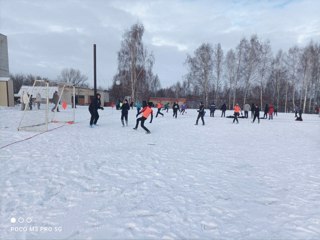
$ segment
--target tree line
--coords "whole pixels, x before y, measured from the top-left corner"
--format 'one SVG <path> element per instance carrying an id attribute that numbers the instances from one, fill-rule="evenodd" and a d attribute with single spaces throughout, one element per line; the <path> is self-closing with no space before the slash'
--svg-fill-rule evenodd
<path id="1" fill-rule="evenodd" d="M 304 112 L 314 112 L 315 108 L 320 105 L 320 45 L 311 41 L 307 46 L 303 47 L 292 46 L 288 51 L 278 50 L 274 56 L 269 41 L 261 41 L 256 34 L 249 39 L 243 38 L 235 48 L 231 49 L 224 53 L 220 43 L 213 46 L 209 43 L 203 43 L 194 51 L 193 55 L 188 55 L 185 62 L 188 72 L 182 83 L 178 82 L 167 89 L 162 89 L 158 92 L 159 96 L 169 95 L 172 97 L 186 97 L 193 98 L 197 97 L 203 101 L 207 106 L 212 102 L 219 104 L 226 103 L 230 110 L 236 104 L 255 103 L 260 105 L 261 110 L 266 103 L 272 103 L 281 111 L 287 112 L 293 110 L 295 106 L 301 107 Z"/>
<path id="2" fill-rule="evenodd" d="M 155 61 L 153 54 L 148 52 L 142 41 L 144 26 L 138 23 L 125 32 L 118 55 L 118 70 L 113 80 L 113 84 L 110 90 L 112 99 L 121 99 L 125 96 L 130 96 L 133 101 L 142 98 L 146 99 L 151 96 L 156 97 L 168 97 L 179 98 L 184 97 L 190 100 L 203 101 L 207 107 L 213 102 L 217 105 L 226 103 L 230 110 L 237 102 L 241 105 L 254 103 L 259 104 L 262 109 L 266 103 L 272 103 L 281 111 L 292 111 L 296 105 L 301 107 L 304 112 L 313 112 L 316 106 L 320 105 L 320 45 L 311 41 L 307 46 L 303 47 L 292 46 L 288 51 L 278 50 L 274 55 L 269 41 L 262 41 L 257 35 L 253 35 L 248 39 L 242 38 L 236 47 L 225 52 L 220 44 L 203 43 L 191 54 L 187 54 L 184 64 L 188 71 L 186 75 L 182 77 L 182 82 L 178 82 L 167 88 L 161 88 L 159 77 L 153 73 L 152 68 Z"/>

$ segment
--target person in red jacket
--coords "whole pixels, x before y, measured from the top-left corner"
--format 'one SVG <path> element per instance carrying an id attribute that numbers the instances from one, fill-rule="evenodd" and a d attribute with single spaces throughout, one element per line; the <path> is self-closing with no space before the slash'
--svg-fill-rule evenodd
<path id="1" fill-rule="evenodd" d="M 138 115 L 142 113 L 142 117 L 141 117 L 137 119 L 135 128 L 132 129 L 137 130 L 140 120 L 141 122 L 141 127 L 145 130 L 147 134 L 148 134 L 152 133 L 144 126 L 144 123 L 149 116 L 151 115 L 151 118 L 150 123 L 152 123 L 153 117 L 153 111 L 151 107 L 152 104 L 150 103 L 142 109 L 136 116 L 138 117 Z"/>
<path id="2" fill-rule="evenodd" d="M 268 112 L 269 116 L 269 120 L 273 120 L 273 118 L 274 108 L 272 104 L 270 104 L 269 107 L 269 111 Z"/>
<path id="3" fill-rule="evenodd" d="M 165 114 L 161 113 L 161 108 L 164 106 L 160 103 L 162 102 L 158 102 L 156 106 L 158 110 L 156 115 L 156 119 L 159 113 L 161 115 L 164 116 L 164 115 Z"/>

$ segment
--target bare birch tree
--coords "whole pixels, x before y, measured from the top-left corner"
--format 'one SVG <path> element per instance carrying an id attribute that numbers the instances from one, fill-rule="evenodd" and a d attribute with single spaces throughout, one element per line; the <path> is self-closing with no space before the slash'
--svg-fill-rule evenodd
<path id="1" fill-rule="evenodd" d="M 186 62 L 189 69 L 187 77 L 194 86 L 195 89 L 199 88 L 200 94 L 203 94 L 203 99 L 206 106 L 208 105 L 209 94 L 212 82 L 213 74 L 213 49 L 211 45 L 207 43 L 203 43 L 200 47 L 196 49 L 194 53 L 194 57 L 188 55 Z"/>
<path id="2" fill-rule="evenodd" d="M 244 94 L 243 105 L 246 104 L 247 97 L 253 80 L 255 79 L 253 78 L 257 78 L 257 74 L 258 58 L 260 51 L 260 44 L 257 36 L 255 35 L 251 37 L 250 42 L 246 41 L 245 39 L 244 44 L 245 49 L 243 57 L 243 80 Z"/>
<path id="3" fill-rule="evenodd" d="M 88 78 L 86 75 L 82 74 L 80 70 L 71 68 L 66 68 L 62 70 L 60 75 L 58 76 L 58 80 L 61 82 L 72 84 L 76 87 L 82 87 L 87 86 L 86 81 L 87 83 Z"/>
<path id="4" fill-rule="evenodd" d="M 264 43 L 261 46 L 258 58 L 258 66 L 257 64 L 258 72 L 258 80 L 260 91 L 260 109 L 263 109 L 263 94 L 265 90 L 267 81 L 269 78 L 271 70 L 272 55 L 270 43 L 268 41 Z"/>
<path id="5" fill-rule="evenodd" d="M 232 108 L 231 107 L 233 93 L 232 95 L 232 92 L 235 91 L 236 72 L 237 70 L 236 56 L 234 51 L 231 49 L 227 52 L 224 64 L 225 68 L 225 76 L 228 82 L 228 105 L 228 109 Z M 234 106 L 234 102 L 233 100 L 233 104 Z"/>
<path id="6" fill-rule="evenodd" d="M 289 80 L 287 83 L 291 85 L 292 89 L 292 109 L 294 109 L 296 104 L 295 102 L 296 92 L 296 87 L 298 83 L 299 79 L 298 77 L 299 63 L 299 58 L 300 50 L 296 45 L 288 50 L 288 52 L 285 56 L 285 59 L 284 59 L 288 73 Z M 286 100 L 285 107 L 285 111 L 287 111 L 287 105 L 288 93 L 286 93 Z"/>
<path id="7" fill-rule="evenodd" d="M 143 44 L 142 39 L 144 32 L 144 25 L 137 23 L 132 26 L 129 30 L 124 33 L 123 38 L 121 45 L 120 51 L 118 53 L 118 74 L 114 77 L 114 81 L 119 81 L 123 89 L 123 92 L 129 92 L 131 97 L 131 101 L 135 101 L 138 97 L 144 97 L 145 92 L 148 91 L 152 80 L 154 80 L 154 77 L 152 73 L 152 69 L 154 61 L 153 55 L 148 53 Z"/>
<path id="8" fill-rule="evenodd" d="M 223 70 L 223 57 L 224 57 L 222 48 L 220 43 L 214 47 L 213 52 L 214 75 L 214 98 L 214 102 L 217 103 L 218 103 L 219 92 L 221 87 L 221 81 Z"/>

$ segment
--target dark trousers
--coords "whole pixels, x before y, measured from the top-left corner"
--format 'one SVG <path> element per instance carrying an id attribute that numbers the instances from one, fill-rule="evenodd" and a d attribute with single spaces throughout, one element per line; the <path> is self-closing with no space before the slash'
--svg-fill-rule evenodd
<path id="1" fill-rule="evenodd" d="M 173 110 L 173 117 L 177 118 L 177 111 L 179 110 Z"/>
<path id="2" fill-rule="evenodd" d="M 161 111 L 161 107 L 160 109 L 159 107 L 156 115 L 157 118 L 158 114 L 159 114 L 163 116 L 165 115 L 159 111 Z"/>
<path id="3" fill-rule="evenodd" d="M 205 125 L 204 118 L 204 114 L 199 113 L 196 121 L 196 125 L 198 125 L 198 122 L 200 118 L 201 118 L 203 125 Z"/>
<path id="4" fill-rule="evenodd" d="M 236 120 L 238 124 L 239 123 L 238 119 L 239 113 L 234 113 L 234 117 L 233 124 Z"/>
<path id="5" fill-rule="evenodd" d="M 144 125 L 144 123 L 146 119 L 145 117 L 141 117 L 137 119 L 135 129 L 137 129 L 140 121 L 141 121 L 141 126 L 146 132 L 150 132 Z"/>
<path id="6" fill-rule="evenodd" d="M 213 110 L 211 110 L 210 113 L 210 117 L 214 117 L 214 115 L 215 111 Z"/>
<path id="7" fill-rule="evenodd" d="M 90 125 L 95 124 L 95 126 L 99 118 L 98 110 L 96 109 L 89 109 L 90 115 L 91 113 Z"/>
<path id="8" fill-rule="evenodd" d="M 248 111 L 243 112 L 245 113 L 245 118 L 248 118 Z"/>
<path id="9" fill-rule="evenodd" d="M 267 114 L 269 113 L 265 112 L 264 113 L 264 117 L 263 118 L 267 119 Z"/>
<path id="10" fill-rule="evenodd" d="M 222 109 L 221 117 L 225 117 L 225 112 L 227 111 L 223 110 Z"/>
<path id="11" fill-rule="evenodd" d="M 253 122 L 254 124 L 256 117 L 258 119 L 258 123 L 260 123 L 260 120 L 259 115 L 254 115 Z"/>
<path id="12" fill-rule="evenodd" d="M 127 126 L 128 124 L 128 112 L 124 113 L 122 113 L 121 116 L 121 120 L 123 127 L 124 125 L 124 119 L 126 123 Z"/>
<path id="13" fill-rule="evenodd" d="M 273 120 L 273 113 L 269 113 L 269 120 Z"/>
<path id="14" fill-rule="evenodd" d="M 52 111 L 53 113 L 56 108 L 58 113 L 59 111 L 58 103 L 56 103 L 54 107 L 53 107 L 51 111 Z"/>

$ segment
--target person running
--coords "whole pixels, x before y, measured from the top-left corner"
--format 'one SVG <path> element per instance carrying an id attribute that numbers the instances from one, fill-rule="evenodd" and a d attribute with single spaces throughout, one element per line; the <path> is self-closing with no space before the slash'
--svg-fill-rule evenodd
<path id="1" fill-rule="evenodd" d="M 236 120 L 238 125 L 238 122 L 239 124 L 238 118 L 240 115 L 241 109 L 239 105 L 238 106 L 238 102 L 234 107 L 234 117 L 233 124 Z"/>
<path id="2" fill-rule="evenodd" d="M 221 117 L 225 117 L 225 114 L 227 107 L 225 103 L 221 106 L 220 110 L 222 111 L 221 116 Z"/>
<path id="3" fill-rule="evenodd" d="M 169 107 L 169 103 L 166 103 L 164 106 L 164 111 L 165 109 L 168 114 Z"/>
<path id="4" fill-rule="evenodd" d="M 201 117 L 201 119 L 204 126 L 205 124 L 204 118 L 205 112 L 205 110 L 203 102 L 200 102 L 199 109 L 198 111 L 197 109 L 198 114 L 197 119 L 195 125 L 198 125 L 198 122 Z"/>
<path id="5" fill-rule="evenodd" d="M 184 115 L 186 108 L 186 104 L 185 103 L 181 105 L 181 110 L 180 114 Z"/>
<path id="6" fill-rule="evenodd" d="M 128 125 L 128 111 L 130 110 L 130 106 L 126 98 L 123 102 L 122 106 L 121 107 L 121 120 L 123 127 L 125 126 L 124 121 L 125 119 L 126 125 L 127 127 Z"/>
<path id="7" fill-rule="evenodd" d="M 136 116 L 138 117 L 138 115 L 142 113 L 142 117 L 138 118 L 137 118 L 136 122 L 136 126 L 132 129 L 137 130 L 138 128 L 139 122 L 141 122 L 141 127 L 145 130 L 147 134 L 148 134 L 152 133 L 144 126 L 144 123 L 151 114 L 151 118 L 150 123 L 152 123 L 153 117 L 153 111 L 151 107 L 153 105 L 150 103 L 142 109 Z"/>
<path id="8" fill-rule="evenodd" d="M 175 102 L 174 101 L 173 108 L 173 117 L 177 118 L 177 113 L 179 109 L 179 105 Z"/>
<path id="9" fill-rule="evenodd" d="M 257 104 L 254 108 L 254 117 L 252 123 L 254 123 L 256 118 L 258 119 L 258 125 L 260 122 L 260 109 Z"/>
<path id="10" fill-rule="evenodd" d="M 162 102 L 158 102 L 156 106 L 158 110 L 156 115 L 156 119 L 159 114 L 163 116 L 165 115 L 162 113 L 161 114 L 161 110 L 163 106 L 161 103 Z"/>
<path id="11" fill-rule="evenodd" d="M 90 104 L 89 107 L 89 111 L 91 115 L 90 123 L 90 127 L 93 127 L 93 125 L 96 125 L 99 118 L 98 109 L 104 110 L 103 106 L 102 108 L 101 105 L 101 99 L 100 101 L 101 95 L 98 93 L 97 93 L 95 98 L 94 99 Z"/>
<path id="12" fill-rule="evenodd" d="M 214 117 L 214 115 L 216 108 L 216 104 L 215 106 L 214 101 L 210 106 L 210 117 Z"/>

